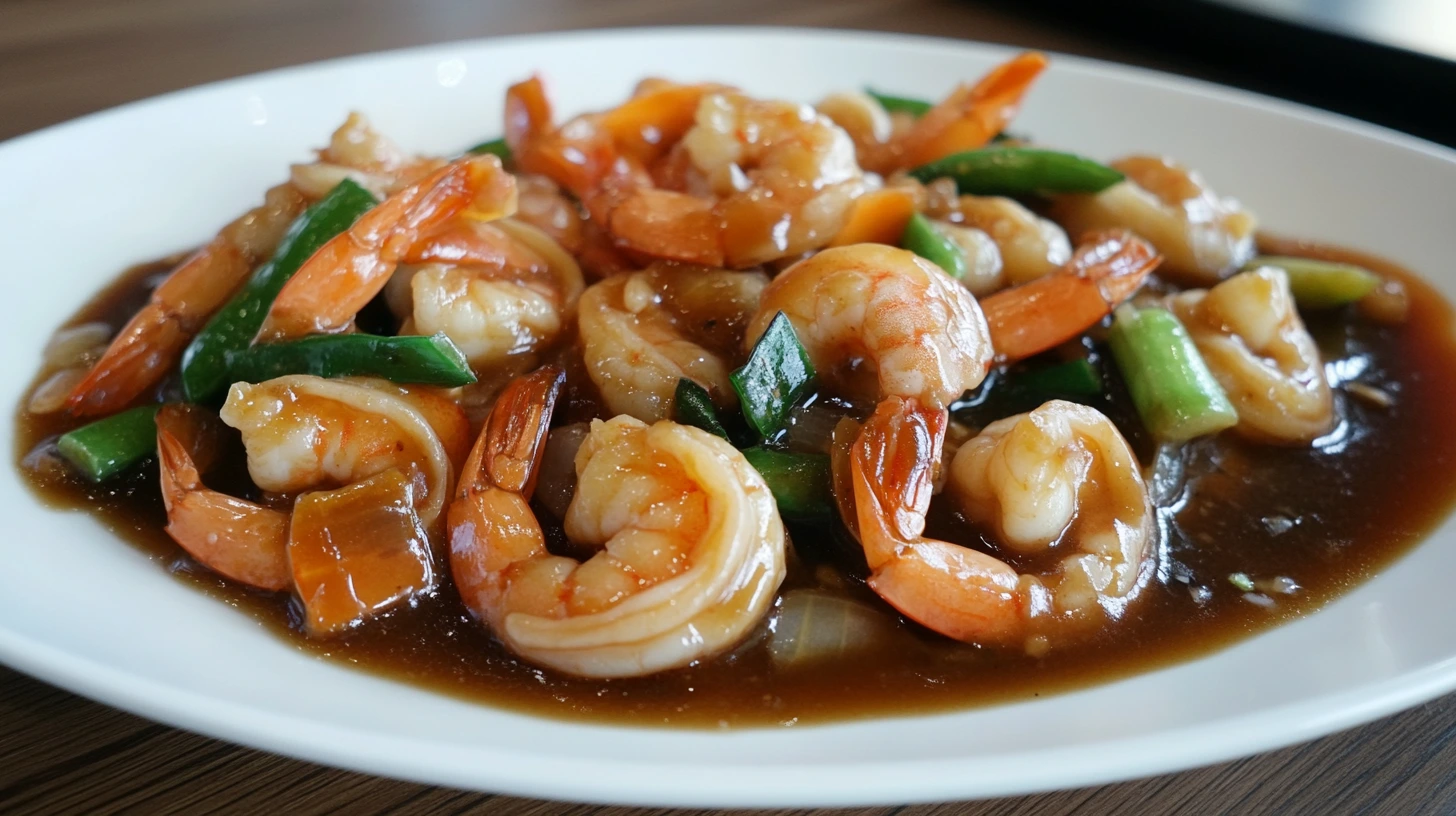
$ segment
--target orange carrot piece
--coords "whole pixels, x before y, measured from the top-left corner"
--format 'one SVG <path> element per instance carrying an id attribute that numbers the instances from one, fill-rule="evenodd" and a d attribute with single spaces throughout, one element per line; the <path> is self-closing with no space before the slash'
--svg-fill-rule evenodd
<path id="1" fill-rule="evenodd" d="M 857 199 L 846 223 L 830 243 L 830 248 L 862 243 L 875 243 L 897 246 L 908 222 L 915 213 L 915 197 L 909 189 L 889 188 L 867 193 Z"/>

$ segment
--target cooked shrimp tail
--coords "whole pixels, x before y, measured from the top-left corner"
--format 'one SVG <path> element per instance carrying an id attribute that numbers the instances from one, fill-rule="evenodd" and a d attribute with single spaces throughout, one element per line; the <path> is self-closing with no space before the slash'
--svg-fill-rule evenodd
<path id="1" fill-rule="evenodd" d="M 1124 230 L 1110 230 L 1086 236 L 1069 261 L 1058 272 L 997 293 L 981 300 L 980 304 L 990 329 L 993 348 L 1001 361 L 1020 360 L 1070 340 L 1095 325 L 1136 291 L 1162 259 L 1149 244 Z"/>
<path id="2" fill-rule="evenodd" d="M 912 167 L 927 163 L 951 154 L 984 146 L 1007 126 L 1019 111 L 1022 98 L 1049 62 L 1040 52 L 1025 52 L 998 66 L 973 85 L 962 85 L 922 117 L 904 138 L 904 167 Z"/>
<path id="3" fill-rule="evenodd" d="M 491 486 L 529 499 L 534 489 L 537 470 L 543 452 L 553 410 L 565 381 L 565 374 L 559 366 L 546 366 L 512 382 L 500 395 L 463 469 L 457 493 L 458 500 Z"/>
<path id="4" fill-rule="evenodd" d="M 512 564 L 550 555 L 545 550 L 545 538 L 528 503 L 553 411 L 565 377 L 559 367 L 549 366 L 511 382 L 497 400 L 461 472 L 454 500 L 447 510 L 452 575 L 466 604 L 494 628 L 498 623 L 494 611 L 500 608 L 508 580 L 503 572 Z"/>
<path id="5" fill-rule="evenodd" d="M 304 199 L 287 184 L 270 189 L 263 204 L 236 220 L 174 270 L 152 293 L 146 305 L 125 325 L 87 375 L 72 390 L 67 400 L 68 411 L 79 416 L 103 415 L 118 412 L 159 382 L 178 360 L 184 347 L 248 276 L 255 264 L 275 248 L 289 222 L 304 209 Z"/>
<path id="6" fill-rule="evenodd" d="M 414 245 L 456 217 L 483 222 L 506 217 L 516 210 L 515 182 L 495 156 L 485 155 L 462 158 L 395 194 L 361 217 L 352 227 L 329 241 L 290 278 L 274 301 L 258 334 L 259 341 L 268 342 L 290 339 L 311 333 L 332 333 L 348 329 L 356 313 L 384 287 L 398 264 Z"/>
<path id="7" fill-rule="evenodd" d="M 991 645 L 1009 643 L 1023 631 L 1022 599 L 1017 590 L 1019 578 L 1012 568 L 984 553 L 922 536 L 933 487 L 933 469 L 941 453 L 947 421 L 946 411 L 927 410 L 911 400 L 891 399 L 884 401 L 865 424 L 854 447 L 851 463 L 858 527 L 871 574 L 868 583 L 875 592 L 907 617 L 949 637 Z"/>
<path id="8" fill-rule="evenodd" d="M 287 554 L 289 515 L 203 487 L 195 459 L 209 444 L 200 408 L 179 405 L 166 405 L 157 412 L 158 450 L 161 491 L 168 518 L 166 532 L 192 557 L 226 578 L 265 590 L 285 590 L 291 583 Z"/>

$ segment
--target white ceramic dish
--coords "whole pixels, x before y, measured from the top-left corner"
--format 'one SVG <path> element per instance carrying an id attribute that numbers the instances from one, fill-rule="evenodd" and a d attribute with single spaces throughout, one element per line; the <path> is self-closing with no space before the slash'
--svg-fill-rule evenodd
<path id="1" fill-rule="evenodd" d="M 606 727 L 527 717 L 426 692 L 308 656 L 267 632 L 248 616 L 191 590 L 83 514 L 51 512 L 36 503 L 9 466 L 0 468 L 0 507 L 8 525 L 0 550 L 0 660 L 84 695 L 178 726 L 301 758 L 408 779 L 540 797 L 674 805 L 836 805 L 984 797 L 1098 783 L 1185 768 L 1305 740 L 1416 704 L 1456 687 L 1455 524 L 1449 521 L 1411 555 L 1318 614 L 1193 662 L 1051 699 L 937 715 L 719 732 Z M 0 227 L 17 302 L 1 325 L 0 406 L 15 406 L 52 329 L 122 267 L 197 243 L 255 200 L 355 107 L 412 149 L 449 152 L 497 132 L 503 87 L 536 69 L 550 77 L 561 111 L 604 106 L 645 75 L 726 79 L 759 93 L 803 100 L 865 84 L 934 96 L 1008 55 L 1008 49 L 941 40 L 811 31 L 690 29 L 553 35 L 455 44 L 354 58 L 224 82 L 104 112 L 0 145 Z M 1276 230 L 1375 250 L 1434 277 L 1448 297 L 1455 293 L 1456 154 L 1411 138 L 1300 107 L 1171 77 L 1072 58 L 1058 58 L 1032 94 L 1017 127 L 1047 142 L 1104 158 L 1135 150 L 1175 154 L 1248 203 Z"/>

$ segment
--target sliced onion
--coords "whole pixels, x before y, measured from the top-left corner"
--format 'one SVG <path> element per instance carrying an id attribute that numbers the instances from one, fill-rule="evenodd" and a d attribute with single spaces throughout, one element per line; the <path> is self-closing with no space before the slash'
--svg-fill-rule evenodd
<path id="1" fill-rule="evenodd" d="M 111 336 L 112 330 L 108 323 L 92 322 L 57 330 L 48 342 L 43 352 L 44 366 L 57 369 L 88 365 L 94 362 L 107 345 Z"/>
<path id="2" fill-rule="evenodd" d="M 768 642 L 769 655 L 776 669 L 785 670 L 886 649 L 898 638 L 898 627 L 892 619 L 873 607 L 823 590 L 799 589 L 784 593 Z"/>
<path id="3" fill-rule="evenodd" d="M 564 519 L 568 508 L 574 495 L 577 482 L 575 463 L 576 454 L 589 433 L 591 426 L 585 422 L 555 428 L 550 432 L 538 471 L 538 477 L 534 497 L 549 511 L 559 519 Z"/>
<path id="4" fill-rule="evenodd" d="M 87 370 L 83 368 L 67 368 L 56 372 L 42 383 L 32 392 L 28 405 L 28 411 L 33 414 L 48 414 L 57 412 L 65 407 L 66 401 L 74 387 L 86 376 Z"/>
<path id="5" fill-rule="evenodd" d="M 834 430 L 840 419 L 846 415 L 846 410 L 842 407 L 814 403 L 794 410 L 786 423 L 782 443 L 792 452 L 825 454 L 829 451 Z"/>

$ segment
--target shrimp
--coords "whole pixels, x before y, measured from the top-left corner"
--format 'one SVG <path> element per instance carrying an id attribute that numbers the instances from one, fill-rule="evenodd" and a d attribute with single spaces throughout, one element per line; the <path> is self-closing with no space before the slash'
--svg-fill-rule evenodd
<path id="1" fill-rule="evenodd" d="M 922 536 L 932 490 L 932 464 L 945 436 L 945 413 L 927 411 L 911 402 L 890 399 L 879 406 L 856 440 L 851 465 L 858 528 L 871 573 L 869 587 L 906 616 L 948 637 L 989 646 L 1021 646 L 1031 653 L 1042 653 L 1057 640 L 1073 637 L 1122 616 L 1147 583 L 1153 568 L 1154 521 L 1151 504 L 1135 456 L 1111 422 L 1091 408 L 1053 400 L 1032 412 L 994 422 L 957 450 L 947 487 L 971 518 L 989 523 L 1001 545 L 1019 555 L 1054 554 L 1062 548 L 1074 548 L 1041 574 L 1023 573 L 990 554 Z"/>
<path id="2" fill-rule="evenodd" d="M 508 219 L 489 224 L 460 223 L 451 232 L 416 246 L 405 255 L 385 291 L 396 308 L 411 319 L 408 331 L 428 335 L 443 331 L 459 347 L 476 370 L 495 370 L 508 360 L 537 351 L 559 338 L 583 288 L 582 272 L 576 261 L 551 237 L 524 222 Z"/>
<path id="3" fill-rule="evenodd" d="M 259 488 L 279 494 L 354 484 L 390 469 L 399 469 L 410 478 L 419 519 L 428 528 L 441 513 L 449 494 L 451 467 L 449 452 L 425 414 L 394 386 L 347 379 L 325 379 L 309 375 L 289 375 L 257 384 L 235 383 L 219 413 L 224 423 L 242 432 L 250 477 Z M 439 399 L 426 410 L 449 415 Z M 458 435 L 463 415 L 457 415 L 449 424 Z"/>
<path id="4" fill-rule="evenodd" d="M 788 317 L 821 377 L 846 398 L 873 403 L 890 396 L 911 399 L 930 409 L 942 409 L 983 380 L 992 358 L 991 333 L 975 299 L 937 266 L 907 251 L 877 244 L 860 244 L 824 250 L 789 267 L 767 286 L 744 339 L 749 350 L 780 311 Z"/>
<path id="5" fill-rule="evenodd" d="M 514 382 L 498 402 L 467 464 L 449 514 L 451 568 L 465 603 L 507 646 L 526 660 L 571 674 L 600 678 L 638 676 L 692 664 L 735 646 L 763 619 L 785 574 L 785 534 L 771 492 L 741 454 L 724 441 L 698 429 L 663 421 L 649 426 L 627 415 L 595 422 L 576 456 L 578 484 L 565 518 L 566 534 L 575 542 L 598 548 L 585 562 L 551 554 L 528 504 L 554 402 L 562 379 L 561 371 L 547 367 Z"/>
<path id="6" fill-rule="evenodd" d="M 253 480 L 265 491 L 276 494 L 301 492 L 288 512 L 209 490 L 202 484 L 195 458 L 207 449 L 206 428 L 197 407 L 168 405 L 157 412 L 161 488 L 168 515 L 167 533 L 194 558 L 226 578 L 269 591 L 295 589 L 303 603 L 303 623 L 310 636 L 324 636 L 350 629 L 435 586 L 434 557 L 426 530 L 442 510 L 449 487 L 450 461 L 431 420 L 453 439 L 450 445 L 469 444 L 468 424 L 454 403 L 425 389 L 296 375 L 252 385 L 235 384 L 221 412 L 223 421 L 241 431 Z"/>
<path id="7" fill-rule="evenodd" d="M 1012 285 L 1019 285 L 1054 273 L 1071 259 L 1072 249 L 1066 233 L 1053 222 L 1038 216 L 1013 199 L 998 197 L 961 195 L 944 207 L 931 198 L 926 212 L 930 217 L 981 230 L 989 236 L 999 250 L 1006 279 Z"/>
<path id="8" fill-rule="evenodd" d="M 269 189 L 262 204 L 230 223 L 209 243 L 186 259 L 153 291 L 147 303 L 124 326 L 89 372 L 74 386 L 65 402 L 69 412 L 80 417 L 116 413 L 159 382 L 178 360 L 185 346 L 249 275 L 256 264 L 274 251 L 291 221 L 304 210 L 305 198 L 288 183 Z"/>
<path id="9" fill-rule="evenodd" d="M 1306 444 L 1329 432 L 1335 424 L 1333 393 L 1326 379 L 1318 349 L 1299 316 L 1283 269 L 1264 267 L 1231 277 L 1209 290 L 1189 290 L 1172 297 L 1172 310 L 1183 321 L 1212 373 L 1227 393 L 1239 415 L 1238 433 L 1262 441 L 1297 445 Z"/>
<path id="10" fill-rule="evenodd" d="M 867 169 L 872 168 L 873 160 L 866 160 L 877 151 L 884 149 L 896 135 L 897 121 L 875 98 L 862 91 L 836 92 L 816 103 L 815 110 L 843 129 L 855 144 L 859 163 Z M 909 128 L 902 124 L 901 130 Z M 907 123 L 913 120 L 901 120 Z"/>
<path id="11" fill-rule="evenodd" d="M 1218 196 L 1197 173 L 1166 158 L 1135 156 L 1111 164 L 1126 175 L 1128 180 L 1097 193 L 1060 196 L 1052 208 L 1052 217 L 1073 233 L 1119 227 L 1129 229 L 1148 239 L 1167 260 L 1164 275 L 1181 283 L 1209 286 L 1246 263 L 1254 255 L 1255 216 L 1233 199 Z"/>
<path id="12" fill-rule="evenodd" d="M 259 343 L 291 339 L 307 334 L 339 332 L 349 328 L 356 313 L 385 286 L 403 256 L 437 229 L 455 227 L 458 219 L 489 221 L 510 215 L 516 207 L 515 183 L 495 156 L 474 156 L 457 160 L 391 196 L 362 217 L 349 229 L 327 242 L 289 279 L 275 299 L 258 334 Z"/>
<path id="13" fill-rule="evenodd" d="M 1104 318 L 1138 289 L 1161 259 L 1147 243 L 1122 230 L 1111 230 L 1086 236 L 1072 257 L 1058 272 L 991 295 L 980 302 L 998 359 L 1008 361 L 1023 359 L 1072 339 Z"/>
<path id="14" fill-rule="evenodd" d="M 515 218 L 538 229 L 556 241 L 565 251 L 574 255 L 582 251 L 586 243 L 585 228 L 581 214 L 577 206 L 555 182 L 545 176 L 521 173 L 515 176 L 518 189 L 518 208 Z"/>
<path id="15" fill-rule="evenodd" d="M 442 159 L 410 156 L 394 142 L 376 130 L 361 113 L 351 112 L 344 123 L 332 134 L 328 146 L 319 152 L 317 160 L 311 163 L 291 165 L 290 179 L 294 187 L 310 200 L 320 200 L 344 179 L 351 179 L 377 196 L 383 197 L 417 181 L 445 164 Z"/>
<path id="16" fill-rule="evenodd" d="M 963 84 L 921 117 L 904 134 L 897 147 L 898 160 L 893 168 L 877 168 L 882 171 L 915 167 L 955 153 L 982 147 L 1003 131 L 1019 111 L 1022 98 L 1049 62 L 1040 52 L 1025 52 L 996 67 L 974 84 Z"/>
<path id="17" fill-rule="evenodd" d="M 165 531 L 194 559 L 226 578 L 263 590 L 277 591 L 287 589 L 292 584 L 287 556 L 289 514 L 205 488 L 194 460 L 209 448 L 208 427 L 198 407 L 175 404 L 163 406 L 156 415 L 160 487 L 168 519 Z"/>
<path id="18" fill-rule="evenodd" d="M 615 110 L 576 118 L 555 130 L 540 127 L 541 116 L 523 117 L 519 132 L 521 167 L 547 176 L 574 193 L 623 250 L 645 256 L 718 267 L 743 268 L 798 255 L 827 245 L 844 223 L 854 199 L 869 187 L 856 161 L 854 143 L 842 129 L 810 107 L 787 102 L 756 100 L 718 85 L 681 86 L 657 83 Z M 539 85 L 521 89 L 517 108 L 541 108 Z"/>
<path id="19" fill-rule="evenodd" d="M 994 68 L 977 82 L 959 85 L 952 93 L 919 118 L 903 113 L 889 114 L 875 98 L 860 92 L 836 93 L 818 103 L 817 109 L 847 131 L 856 145 L 858 163 L 868 171 L 886 175 L 930 162 L 951 154 L 982 147 L 1003 131 L 1019 110 L 1022 98 L 1048 62 L 1043 54 L 1028 51 Z"/>
<path id="20" fill-rule="evenodd" d="M 584 359 L 589 376 L 597 386 L 610 411 L 649 422 L 669 418 L 679 378 L 689 378 L 708 390 L 715 402 L 727 408 L 737 398 L 728 377 L 742 343 L 748 320 L 757 308 L 768 278 L 759 273 L 661 265 L 637 272 L 612 277 L 591 286 L 581 298 L 578 319 Z"/>

